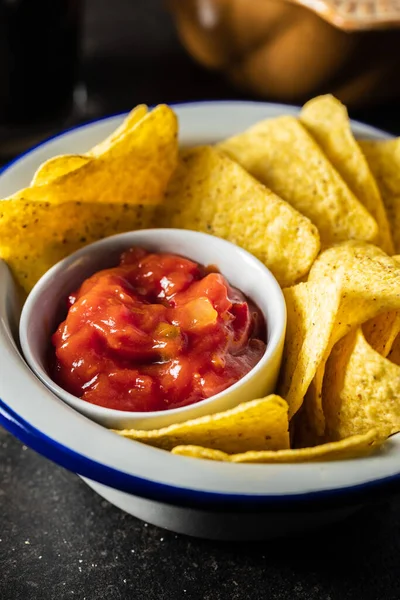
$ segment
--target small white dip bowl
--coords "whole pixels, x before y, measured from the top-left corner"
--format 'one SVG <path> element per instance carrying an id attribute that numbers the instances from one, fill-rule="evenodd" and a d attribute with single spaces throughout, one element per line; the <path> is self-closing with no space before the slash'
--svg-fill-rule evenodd
<path id="1" fill-rule="evenodd" d="M 244 401 L 259 398 L 274 391 L 280 367 L 286 327 L 286 310 L 284 298 L 278 283 L 269 270 L 255 257 L 231 243 L 207 234 L 179 229 L 150 229 L 111 236 L 90 245 L 74 253 L 50 269 L 38 282 L 29 295 L 22 312 L 20 323 L 20 340 L 23 353 L 29 365 L 44 384 L 60 398 L 87 417 L 107 427 L 119 429 L 125 428 L 152 429 L 232 408 Z M 232 286 L 238 288 L 259 307 L 265 319 L 267 330 L 267 348 L 261 359 L 251 371 L 231 387 L 209 398 L 181 408 L 151 412 L 131 412 L 107 408 L 89 403 L 65 391 L 52 380 L 47 371 L 46 365 L 51 336 L 65 316 L 66 299 L 84 280 L 97 271 L 117 265 L 120 253 L 133 246 L 139 246 L 151 251 L 172 253 L 186 257 L 203 265 L 216 265 Z"/>

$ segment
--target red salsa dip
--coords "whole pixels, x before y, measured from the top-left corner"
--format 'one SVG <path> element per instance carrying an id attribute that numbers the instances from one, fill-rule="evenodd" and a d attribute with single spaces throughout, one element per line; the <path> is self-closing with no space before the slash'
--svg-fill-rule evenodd
<path id="1" fill-rule="evenodd" d="M 136 246 L 123 253 L 118 266 L 98 272 L 85 281 L 77 291 L 68 297 L 68 315 L 51 338 L 54 352 L 51 369 L 54 380 L 67 391 L 88 402 L 105 407 L 126 411 L 160 411 L 192 404 L 221 392 L 242 378 L 258 363 L 265 351 L 266 326 L 259 309 L 239 291 L 231 286 L 221 274 L 180 256 L 162 253 L 150 253 Z"/>

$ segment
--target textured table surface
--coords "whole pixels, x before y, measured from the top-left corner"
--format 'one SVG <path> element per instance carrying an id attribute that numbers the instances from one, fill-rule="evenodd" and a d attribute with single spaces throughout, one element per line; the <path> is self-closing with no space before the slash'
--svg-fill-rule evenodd
<path id="1" fill-rule="evenodd" d="M 199 600 L 399 600 L 400 500 L 393 500 L 364 510 L 345 522 L 303 537 L 261 543 L 241 544 L 209 542 L 176 535 L 144 523 L 116 509 L 94 493 L 76 476 L 54 465 L 22 445 L 8 434 L 1 432 L 0 440 L 0 599 L 5 600 L 62 600 L 66 599 L 93 600 L 178 600 L 182 599 Z"/>
<path id="2" fill-rule="evenodd" d="M 400 600 L 399 570 L 400 544 L 400 498 L 382 499 L 382 504 L 365 509 L 344 523 L 303 537 L 255 544 L 227 544 L 194 540 L 173 534 L 143 523 L 117 510 L 91 491 L 77 476 L 67 472 L 26 448 L 4 431 L 0 429 L 0 600 L 126 599 L 159 600 L 193 599 L 198 600 Z M 83 74 L 88 86 L 91 116 L 127 110 L 136 103 L 173 102 L 206 98 L 237 98 L 244 97 L 217 76 L 196 66 L 180 47 L 170 21 L 157 0 L 88 0 Z M 397 106 L 362 111 L 352 116 L 400 134 L 400 119 Z"/>

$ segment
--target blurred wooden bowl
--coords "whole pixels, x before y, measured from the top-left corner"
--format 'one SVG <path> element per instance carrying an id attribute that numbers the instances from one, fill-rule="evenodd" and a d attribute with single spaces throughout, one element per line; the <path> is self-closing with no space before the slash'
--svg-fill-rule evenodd
<path id="1" fill-rule="evenodd" d="M 222 72 L 239 87 L 263 98 L 300 103 L 314 95 L 331 92 L 350 107 L 386 101 L 400 95 L 400 1 L 394 0 L 170 0 L 169 4 L 182 42 L 193 57 L 205 66 Z"/>

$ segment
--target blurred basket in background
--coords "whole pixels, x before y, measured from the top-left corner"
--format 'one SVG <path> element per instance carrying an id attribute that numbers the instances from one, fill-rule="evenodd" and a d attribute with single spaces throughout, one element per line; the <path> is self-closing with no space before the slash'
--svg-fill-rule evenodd
<path id="1" fill-rule="evenodd" d="M 279 101 L 300 103 L 315 95 L 330 92 L 351 107 L 380 103 L 400 96 L 400 0 L 169 0 L 169 6 L 174 17 L 179 35 L 185 47 L 196 60 L 208 67 L 222 72 L 241 89 L 263 98 Z"/>

